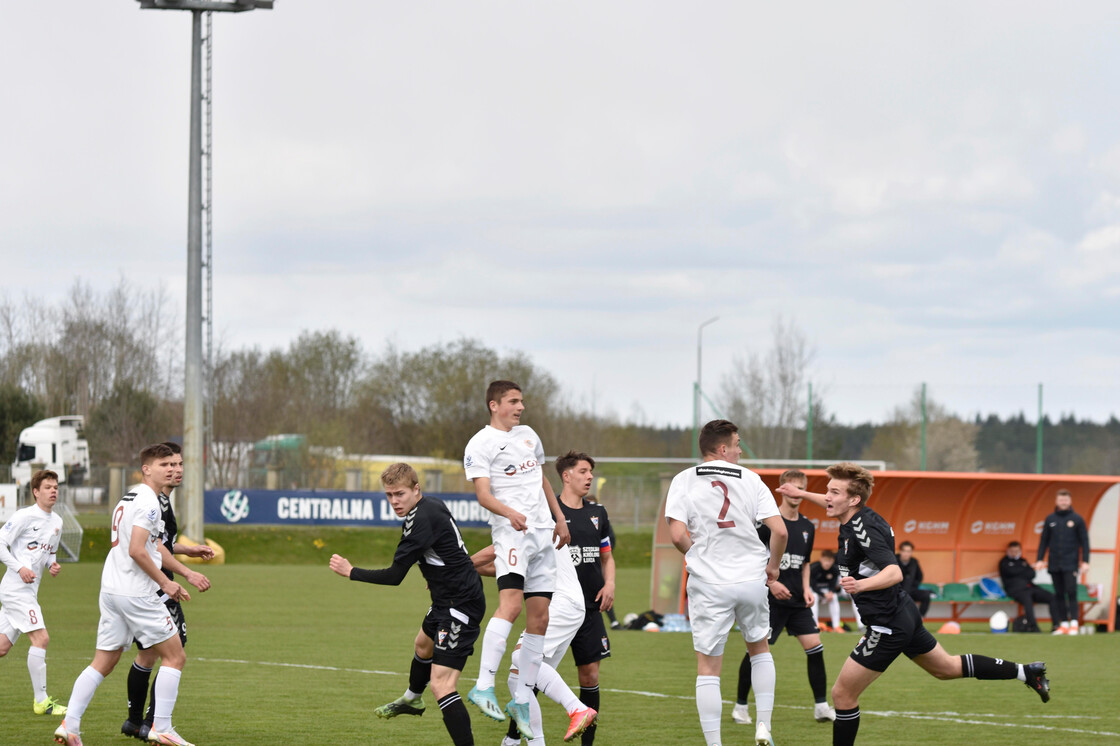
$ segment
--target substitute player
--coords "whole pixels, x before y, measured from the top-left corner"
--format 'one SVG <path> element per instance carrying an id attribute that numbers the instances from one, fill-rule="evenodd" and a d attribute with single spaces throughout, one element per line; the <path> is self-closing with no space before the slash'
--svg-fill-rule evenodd
<path id="1" fill-rule="evenodd" d="M 720 680 L 723 652 L 732 623 L 737 621 L 750 654 L 758 723 L 755 736 L 757 744 L 771 744 L 770 729 L 776 679 L 773 658 L 768 648 L 769 613 L 766 587 L 778 578 L 780 560 L 786 548 L 786 528 L 771 493 L 756 474 L 736 464 L 741 454 L 738 427 L 725 419 L 706 423 L 698 436 L 703 463 L 680 472 L 673 480 L 667 493 L 665 514 L 673 544 L 686 556 L 688 605 L 697 660 L 696 699 L 701 728 L 708 746 L 721 743 L 720 723 L 722 708 Z M 755 526 L 761 522 L 771 530 L 770 551 L 760 540 Z"/>
<path id="2" fill-rule="evenodd" d="M 798 511 L 803 498 L 784 495 L 779 509 L 788 534 L 786 552 L 781 558 L 779 579 L 769 586 L 770 635 L 769 644 L 774 645 L 783 629 L 799 640 L 807 657 L 808 680 L 814 699 L 814 718 L 819 722 L 831 722 L 836 716 L 826 699 L 827 679 L 822 642 L 812 610 L 816 600 L 810 582 L 810 560 L 815 537 L 815 528 L 812 522 Z M 733 708 L 733 721 L 743 724 L 751 724 L 747 702 L 751 686 L 751 661 L 748 653 L 740 664 L 737 704 Z M 807 476 L 799 470 L 789 469 L 779 476 L 779 484 L 794 483 L 803 491 L 807 485 Z M 769 543 L 769 530 L 763 526 L 758 529 L 759 537 L 765 545 Z"/>
<path id="3" fill-rule="evenodd" d="M 597 710 L 584 706 L 556 670 L 567 649 L 584 623 L 585 613 L 582 590 L 566 548 L 558 548 L 556 586 L 549 608 L 549 620 L 545 635 L 544 656 L 539 670 L 537 690 L 564 707 L 569 717 L 569 726 L 564 738 L 565 742 L 570 741 L 596 722 Z M 544 746 L 542 712 L 534 696 L 529 702 L 531 727 L 536 736 L 528 740 L 530 746 Z M 471 557 L 481 576 L 495 576 L 495 551 L 492 544 Z M 522 636 L 511 657 L 511 667 L 507 682 L 511 692 L 520 685 L 519 670 Z M 517 746 L 520 742 L 520 732 L 512 718 L 501 746 Z"/>
<path id="4" fill-rule="evenodd" d="M 44 569 L 54 578 L 62 570 L 56 559 L 63 519 L 52 511 L 58 496 L 58 477 L 54 471 L 39 470 L 30 479 L 30 488 L 35 504 L 16 511 L 0 530 L 0 559 L 8 568 L 0 584 L 0 658 L 7 654 L 22 633 L 27 633 L 30 643 L 27 658 L 27 665 L 33 689 L 33 712 L 38 715 L 50 714 L 65 715 L 66 707 L 47 694 L 46 675 L 46 653 L 49 637 L 37 596 Z"/>
<path id="5" fill-rule="evenodd" d="M 558 500 L 571 536 L 570 557 L 583 592 L 585 611 L 584 622 L 570 643 L 579 678 L 581 702 L 596 711 L 600 709 L 599 674 L 600 661 L 610 656 L 610 643 L 601 613 L 613 609 L 616 571 L 612 550 L 612 532 L 607 511 L 602 505 L 586 500 L 594 479 L 594 460 L 586 454 L 570 451 L 557 460 L 555 465 L 563 486 Z M 597 725 L 591 725 L 582 735 L 581 743 L 585 746 L 593 744 Z"/>
<path id="6" fill-rule="evenodd" d="M 163 444 L 172 450 L 175 470 L 172 476 L 172 483 L 158 495 L 163 525 L 160 541 L 172 556 L 170 560 L 164 562 L 161 571 L 170 581 L 174 579 L 173 571 L 178 573 L 203 593 L 210 588 L 210 583 L 206 576 L 185 566 L 174 555 L 179 554 L 211 560 L 214 555 L 213 549 L 205 545 L 187 545 L 178 543 L 178 526 L 170 498 L 171 492 L 182 484 L 183 476 L 182 448 L 176 443 L 168 441 Z M 155 708 L 155 688 L 153 682 L 150 700 L 146 712 L 144 707 L 153 668 L 158 659 L 152 650 L 137 642 L 139 652 L 129 671 L 127 680 L 128 716 L 121 728 L 122 734 L 146 740 L 153 724 Z M 181 643 L 185 647 L 187 640 L 186 624 L 181 604 L 169 598 L 163 601 L 176 626 Z"/>
<path id="7" fill-rule="evenodd" d="M 466 477 L 472 481 L 479 504 L 489 511 L 499 592 L 499 607 L 487 625 L 483 639 L 479 677 L 467 698 L 492 719 L 505 720 L 493 690 L 496 673 L 506 650 L 508 635 L 524 604 L 526 611 L 526 631 L 521 650 L 520 683 L 505 711 L 515 720 L 522 734 L 531 739 L 529 705 L 543 653 L 549 603 L 554 588 L 556 569 L 554 539 L 563 547 L 570 540 L 565 521 L 544 470 L 545 456 L 539 436 L 528 426 L 519 424 L 525 407 L 520 387 L 515 382 L 499 380 L 491 383 L 485 393 L 491 422 L 472 438 L 465 448 L 464 465 Z"/>
<path id="8" fill-rule="evenodd" d="M 187 591 L 159 571 L 164 561 L 174 560 L 159 540 L 162 530 L 157 494 L 167 489 L 173 481 L 176 468 L 172 450 L 162 443 L 145 447 L 140 453 L 142 482 L 120 500 L 111 513 L 111 547 L 104 563 L 99 601 L 100 613 L 95 654 L 92 662 L 78 677 L 73 686 L 66 716 L 55 732 L 55 741 L 70 746 L 81 746 L 80 729 L 81 719 L 99 685 L 112 671 L 124 650 L 137 640 L 163 660 L 155 682 L 156 700 L 154 722 L 148 737 L 149 742 L 171 746 L 191 746 L 171 725 L 185 655 L 174 623 L 160 598 L 161 594 L 176 600 L 190 600 Z"/>
<path id="9" fill-rule="evenodd" d="M 415 652 L 410 671 L 408 688 L 402 697 L 374 710 L 379 717 L 390 718 L 403 714 L 422 715 L 425 708 L 421 695 L 429 682 L 454 746 L 472 746 L 474 742 L 469 714 L 457 691 L 457 682 L 478 637 L 481 621 L 485 614 L 485 598 L 480 578 L 472 563 L 454 519 L 442 500 L 422 495 L 416 471 L 407 463 L 395 463 L 381 473 L 381 481 L 390 504 L 397 515 L 404 518 L 400 540 L 390 567 L 377 570 L 355 569 L 347 559 L 335 553 L 328 564 L 333 571 L 352 580 L 384 585 L 399 585 L 413 564 L 419 563 L 421 572 L 428 585 L 432 603 L 415 641 Z"/>
<path id="10" fill-rule="evenodd" d="M 901 588 L 902 573 L 894 552 L 894 532 L 888 522 L 867 506 L 874 480 L 870 472 L 854 463 L 838 463 L 828 468 L 829 481 L 824 501 L 827 515 L 840 521 L 838 563 L 842 587 L 853 596 L 867 630 L 845 663 L 832 689 L 833 701 L 836 711 L 833 733 L 833 746 L 846 746 L 855 742 L 860 720 L 859 695 L 883 673 L 899 654 L 904 654 L 936 678 L 1017 679 L 1039 694 L 1044 703 L 1049 700 L 1049 684 L 1043 662 L 1024 664 L 978 655 L 950 656 L 925 628 L 915 605 Z"/>

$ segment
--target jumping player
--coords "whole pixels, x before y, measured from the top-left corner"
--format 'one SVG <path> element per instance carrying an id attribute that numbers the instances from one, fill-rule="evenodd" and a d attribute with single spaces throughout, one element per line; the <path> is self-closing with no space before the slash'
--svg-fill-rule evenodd
<path id="1" fill-rule="evenodd" d="M 570 451 L 557 460 L 555 466 L 563 485 L 559 500 L 571 537 L 570 558 L 583 593 L 586 618 L 570 643 L 580 683 L 580 699 L 585 705 L 598 711 L 600 707 L 599 676 L 600 661 L 610 656 L 610 643 L 601 613 L 613 609 L 616 570 L 613 556 L 612 533 L 608 514 L 603 505 L 585 500 L 593 482 L 594 460 L 586 454 Z M 593 745 L 597 726 L 593 725 L 582 734 L 582 746 Z"/>
<path id="2" fill-rule="evenodd" d="M 175 560 L 159 540 L 162 533 L 158 495 L 173 483 L 176 467 L 172 450 L 164 444 L 146 446 L 140 453 L 142 482 L 120 500 L 111 513 L 111 547 L 104 564 L 99 602 L 100 612 L 95 654 L 92 662 L 78 677 L 73 686 L 66 716 L 55 732 L 55 741 L 70 746 L 81 746 L 80 729 L 81 719 L 99 685 L 112 671 L 124 650 L 137 640 L 163 660 L 155 682 L 155 712 L 153 725 L 148 737 L 149 742 L 171 746 L 193 746 L 175 732 L 171 722 L 185 656 L 175 625 L 159 595 L 176 600 L 190 600 L 187 591 L 160 572 L 161 564 Z"/>
<path id="3" fill-rule="evenodd" d="M 432 604 L 417 635 L 407 690 L 401 697 L 374 710 L 378 717 L 391 718 L 401 714 L 422 715 L 426 707 L 421 696 L 429 681 L 454 746 L 473 746 L 474 742 L 469 714 L 457 691 L 457 681 L 478 637 L 480 623 L 485 614 L 485 598 L 480 578 L 472 563 L 454 519 L 444 503 L 436 498 L 422 496 L 416 471 L 405 462 L 390 465 L 381 475 L 381 481 L 390 504 L 397 515 L 404 518 L 400 540 L 390 567 L 378 570 L 355 569 L 347 559 L 337 554 L 332 555 L 329 565 L 334 572 L 352 580 L 384 585 L 399 585 L 413 564 L 418 563 L 429 588 Z"/>
<path id="4" fill-rule="evenodd" d="M 508 636 L 524 602 L 526 610 L 526 628 L 521 651 L 520 682 L 505 710 L 515 721 L 524 737 L 532 739 L 529 705 L 543 653 L 549 603 L 555 584 L 556 566 L 554 540 L 564 547 L 569 541 L 568 529 L 544 470 L 545 456 L 538 434 L 519 422 L 525 407 L 518 384 L 501 380 L 490 383 L 486 396 L 491 423 L 474 436 L 466 446 L 464 460 L 465 476 L 473 482 L 479 504 L 489 511 L 499 592 L 499 607 L 487 625 L 483 638 L 479 677 L 467 697 L 489 717 L 499 721 L 506 719 L 494 693 L 495 676 L 506 649 Z"/>
<path id="5" fill-rule="evenodd" d="M 810 561 L 815 535 L 815 526 L 798 511 L 802 498 L 784 495 L 779 509 L 788 534 L 786 552 L 781 558 L 779 579 L 770 585 L 768 597 L 771 629 L 769 644 L 774 645 L 784 628 L 790 635 L 796 636 L 807 656 L 808 679 L 815 702 L 813 716 L 819 722 L 831 722 L 836 716 L 826 699 L 827 681 L 822 642 L 812 610 L 816 600 L 810 584 Z M 751 686 L 751 661 L 748 653 L 743 659 L 740 666 L 737 702 L 733 709 L 733 721 L 742 724 L 751 724 L 747 702 Z M 799 470 L 789 469 L 779 476 L 779 484 L 794 483 L 802 490 L 807 486 L 807 476 Z M 759 537 L 766 545 L 769 541 L 769 530 L 764 526 L 758 529 Z"/>
<path id="6" fill-rule="evenodd" d="M 847 746 L 855 742 L 860 720 L 859 695 L 881 675 L 899 654 L 904 654 L 936 678 L 941 680 L 969 677 L 980 679 L 1019 679 L 1039 695 L 1044 703 L 1050 698 L 1044 662 L 1023 664 L 974 654 L 950 656 L 925 628 L 915 605 L 901 588 L 902 573 L 894 552 L 894 532 L 888 522 L 867 506 L 874 482 L 872 474 L 854 463 L 837 463 L 827 469 L 830 479 L 824 501 L 827 515 L 840 521 L 838 563 L 842 587 L 853 596 L 867 630 L 845 663 L 832 689 L 833 701 L 836 711 L 833 734 L 833 746 Z"/>
<path id="7" fill-rule="evenodd" d="M 56 559 L 63 521 L 53 510 L 58 496 L 58 477 L 54 471 L 39 470 L 30 479 L 30 488 L 35 504 L 19 510 L 0 528 L 0 559 L 7 567 L 0 588 L 0 657 L 7 654 L 22 633 L 27 633 L 30 643 L 26 660 L 33 690 L 33 712 L 38 715 L 50 714 L 65 715 L 66 707 L 47 694 L 46 677 L 46 649 L 50 641 L 37 595 L 44 569 L 54 578 L 62 569 Z"/>
<path id="8" fill-rule="evenodd" d="M 172 561 L 164 561 L 161 571 L 170 581 L 174 579 L 173 571 L 178 573 L 202 592 L 207 591 L 211 584 L 206 576 L 187 567 L 175 558 L 175 554 L 211 559 L 214 555 L 213 549 L 205 545 L 187 545 L 178 543 L 178 526 L 170 498 L 171 492 L 182 484 L 183 476 L 182 447 L 171 441 L 163 443 L 172 450 L 175 470 L 172 476 L 172 483 L 158 495 L 163 525 L 160 541 L 172 556 Z M 155 708 L 155 690 L 153 682 L 150 698 L 146 712 L 144 707 L 153 668 L 158 658 L 151 649 L 145 647 L 138 641 L 139 652 L 130 669 L 127 677 L 128 715 L 121 728 L 122 734 L 146 741 L 153 723 Z M 181 643 L 185 647 L 187 640 L 186 624 L 182 606 L 178 601 L 168 598 L 164 602 L 176 626 Z"/>
<path id="9" fill-rule="evenodd" d="M 706 423 L 698 436 L 703 463 L 680 472 L 672 481 L 667 495 L 665 514 L 673 544 L 686 556 L 688 605 L 697 660 L 696 699 L 701 728 L 708 746 L 722 743 L 720 723 L 722 708 L 720 681 L 723 651 L 733 622 L 737 621 L 750 654 L 758 723 L 755 736 L 756 745 L 771 744 L 770 729 L 776 674 L 767 641 L 769 626 L 767 586 L 778 579 L 780 561 L 787 544 L 786 528 L 773 497 L 757 475 L 737 464 L 741 451 L 737 426 L 725 419 Z M 763 523 L 771 530 L 769 554 L 754 526 Z"/>

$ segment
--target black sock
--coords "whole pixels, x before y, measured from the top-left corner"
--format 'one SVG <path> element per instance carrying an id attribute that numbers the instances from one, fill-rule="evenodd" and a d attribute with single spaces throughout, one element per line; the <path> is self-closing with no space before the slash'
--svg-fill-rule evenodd
<path id="1" fill-rule="evenodd" d="M 1018 664 L 1012 662 L 979 655 L 966 654 L 960 656 L 962 665 L 962 676 L 966 678 L 973 677 L 982 680 L 995 680 L 1016 679 L 1018 675 Z"/>
<path id="2" fill-rule="evenodd" d="M 156 684 L 153 676 L 153 678 L 150 689 L 150 696 L 147 709 L 144 718 L 144 723 L 151 727 L 154 721 L 154 715 L 156 695 Z"/>
<path id="3" fill-rule="evenodd" d="M 605 612 L 607 613 L 609 620 L 612 624 L 616 624 L 618 620 L 617 619 L 613 606 Z"/>
<path id="4" fill-rule="evenodd" d="M 751 666 L 749 653 L 746 653 L 740 664 L 739 672 L 737 694 L 737 704 L 743 705 L 747 704 L 749 695 L 751 688 Z"/>
<path id="5" fill-rule="evenodd" d="M 827 681 L 823 649 L 823 645 L 819 645 L 806 651 L 807 659 L 808 680 L 816 703 L 822 703 L 827 701 L 826 694 Z"/>
<path id="6" fill-rule="evenodd" d="M 128 721 L 138 725 L 144 723 L 144 708 L 151 676 L 151 669 L 143 668 L 134 662 L 129 671 L 127 678 L 128 712 Z"/>
<path id="7" fill-rule="evenodd" d="M 600 693 L 598 685 L 591 687 L 580 687 L 579 700 L 586 706 L 598 711 L 600 706 Z M 581 739 L 582 746 L 589 746 L 594 743 L 596 725 L 592 724 L 583 733 Z"/>
<path id="8" fill-rule="evenodd" d="M 859 727 L 860 717 L 860 711 L 858 705 L 851 709 L 836 709 L 836 718 L 833 730 L 833 746 L 852 746 L 855 742 Z"/>
<path id="9" fill-rule="evenodd" d="M 507 730 L 507 737 L 511 739 L 520 742 L 521 738 L 520 732 L 515 722 L 512 718 L 509 718 L 509 726 Z"/>
<path id="10" fill-rule="evenodd" d="M 451 736 L 454 746 L 474 746 L 474 741 L 469 714 L 458 692 L 452 692 L 437 701 L 442 714 L 445 726 Z"/>
<path id="11" fill-rule="evenodd" d="M 431 673 L 432 659 L 421 659 L 418 655 L 414 654 L 410 669 L 409 680 L 409 690 L 418 695 L 423 692 L 430 680 Z"/>

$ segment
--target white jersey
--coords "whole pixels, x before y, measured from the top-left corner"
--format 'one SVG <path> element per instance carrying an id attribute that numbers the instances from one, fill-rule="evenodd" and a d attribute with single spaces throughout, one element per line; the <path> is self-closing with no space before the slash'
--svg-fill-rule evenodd
<path id="1" fill-rule="evenodd" d="M 770 551 L 760 540 L 755 525 L 766 518 L 780 515 L 775 499 L 756 473 L 740 466 L 716 459 L 685 470 L 672 479 L 666 501 L 665 516 L 683 522 L 687 528 L 693 543 L 685 557 L 688 572 L 705 583 L 720 585 L 763 579 Z"/>
<path id="2" fill-rule="evenodd" d="M 19 590 L 29 590 L 36 594 L 45 568 L 55 562 L 63 523 L 61 517 L 53 512 L 46 512 L 37 505 L 32 505 L 16 511 L 0 530 L 0 559 L 8 568 L 0 584 L 0 595 Z M 36 574 L 33 583 L 27 584 L 19 577 L 19 569 L 25 566 Z"/>
<path id="3" fill-rule="evenodd" d="M 577 556 L 572 550 L 572 546 L 567 546 L 558 548 L 556 580 L 554 596 L 563 596 L 571 600 L 580 607 L 585 606 L 584 594 L 575 568 L 582 560 L 582 555 Z"/>
<path id="4" fill-rule="evenodd" d="M 529 426 L 517 425 L 508 432 L 487 425 L 472 438 L 465 449 L 464 466 L 466 479 L 489 478 L 492 493 L 497 500 L 524 515 L 529 528 L 553 528 L 555 524 L 543 488 L 544 451 L 539 437 Z M 491 527 L 511 525 L 507 519 L 491 513 L 490 522 Z"/>
<path id="5" fill-rule="evenodd" d="M 144 546 L 157 568 L 162 567 L 162 558 L 158 551 L 159 540 L 164 530 L 159 501 L 155 492 L 148 485 L 140 484 L 122 498 L 114 508 L 111 521 L 111 547 L 104 564 L 101 585 L 101 592 L 134 597 L 155 595 L 159 589 L 158 583 L 146 574 L 129 555 L 129 547 L 134 529 L 149 534 Z"/>

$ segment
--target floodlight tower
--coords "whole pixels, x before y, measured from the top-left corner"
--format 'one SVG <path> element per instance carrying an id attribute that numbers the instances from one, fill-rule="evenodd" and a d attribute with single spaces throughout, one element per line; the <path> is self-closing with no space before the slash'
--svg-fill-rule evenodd
<path id="1" fill-rule="evenodd" d="M 203 522 L 205 465 L 203 445 L 205 441 L 202 339 L 203 312 L 202 295 L 202 236 L 203 214 L 202 185 L 202 111 L 203 97 L 202 74 L 202 15 L 211 12 L 243 12 L 258 9 L 272 9 L 274 0 L 139 0 L 141 9 L 190 11 L 192 15 L 192 40 L 188 210 L 186 324 L 183 447 L 184 483 L 180 494 L 181 524 L 184 534 L 199 542 L 204 540 Z M 209 256 L 206 263 L 209 275 Z M 206 210 L 210 209 L 208 196 Z"/>

